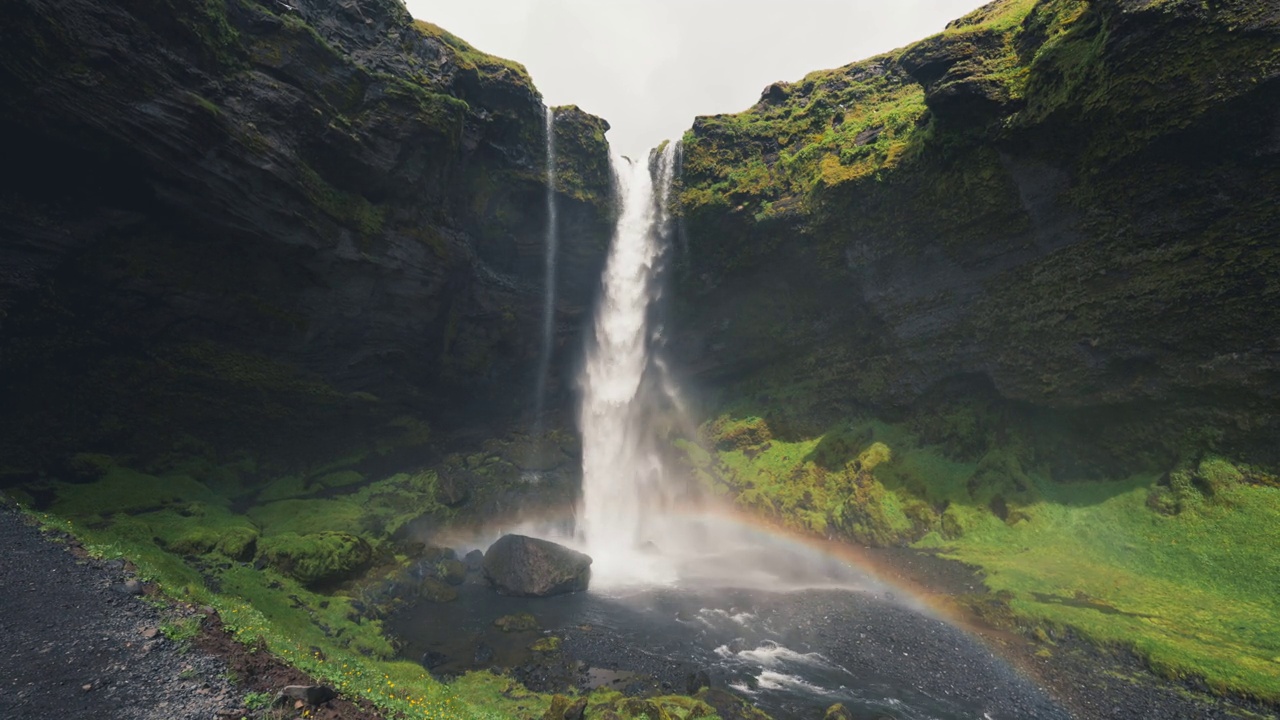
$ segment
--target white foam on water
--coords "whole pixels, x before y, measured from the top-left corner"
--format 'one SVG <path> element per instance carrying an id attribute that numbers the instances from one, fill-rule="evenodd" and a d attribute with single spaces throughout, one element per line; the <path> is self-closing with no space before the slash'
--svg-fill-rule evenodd
<path id="1" fill-rule="evenodd" d="M 764 669 L 758 678 L 758 684 L 761 689 L 775 690 L 798 691 L 821 696 L 832 696 L 838 693 L 823 688 L 808 682 L 798 675 L 787 674 Z"/>

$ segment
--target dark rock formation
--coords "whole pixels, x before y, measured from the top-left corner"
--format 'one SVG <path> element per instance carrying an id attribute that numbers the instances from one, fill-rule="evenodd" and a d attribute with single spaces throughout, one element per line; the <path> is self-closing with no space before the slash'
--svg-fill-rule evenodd
<path id="1" fill-rule="evenodd" d="M 539 96 L 522 66 L 483 54 L 436 26 L 412 20 L 396 0 L 301 0 L 289 3 L 230 0 L 174 4 L 157 0 L 17 0 L 0 8 L 0 128 L 9 142 L 0 192 L 0 429 L 7 463 L 30 469 L 55 466 L 72 451 L 88 449 L 154 460 L 185 442 L 186 452 L 249 452 L 271 458 L 353 450 L 375 439 L 406 443 L 422 440 L 427 424 L 500 421 L 523 408 L 538 347 L 545 211 L 543 113 Z M 560 345 L 576 332 L 603 264 L 612 210 L 603 122 L 571 108 L 560 111 L 560 194 L 562 267 L 557 332 Z"/>
<path id="2" fill-rule="evenodd" d="M 300 701 L 310 706 L 319 706 L 337 697 L 336 693 L 332 688 L 322 685 L 290 685 L 283 688 L 275 699 L 274 705 L 282 705 L 289 701 Z"/>
<path id="3" fill-rule="evenodd" d="M 485 576 L 501 594 L 540 597 L 586 590 L 589 584 L 591 557 L 549 541 L 518 535 L 504 535 L 486 550 L 483 567 Z"/>
<path id="4" fill-rule="evenodd" d="M 1077 431 L 1093 439 L 1096 459 L 1178 458 L 1189 434 L 1272 454 L 1280 396 L 1280 348 L 1271 329 L 1280 325 L 1280 256 L 1274 252 L 1280 221 L 1280 79 L 1280 15 L 1244 0 L 1217 3 L 1081 1 L 990 4 L 920 44 L 836 70 L 815 73 L 741 115 L 699 118 L 685 139 L 681 198 L 687 252 L 677 258 L 674 349 L 703 382 L 722 385 L 748 378 L 802 378 L 826 407 L 868 405 L 897 414 L 940 388 L 960 386 L 1053 416 L 1055 439 Z"/>

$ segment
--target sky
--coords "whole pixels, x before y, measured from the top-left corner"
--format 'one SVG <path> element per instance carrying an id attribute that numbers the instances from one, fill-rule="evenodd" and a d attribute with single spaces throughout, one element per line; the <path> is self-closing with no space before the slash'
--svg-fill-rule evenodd
<path id="1" fill-rule="evenodd" d="M 615 153 L 640 154 L 664 140 L 677 138 L 692 125 L 694 116 L 742 111 L 755 103 L 766 86 L 778 80 L 795 81 L 814 70 L 834 68 L 896 48 L 941 31 L 947 22 L 985 3 L 977 0 L 580 0 L 407 0 L 412 15 L 444 27 L 482 51 L 524 63 L 549 105 L 573 104 L 606 119 L 613 126 L 607 136 Z"/>

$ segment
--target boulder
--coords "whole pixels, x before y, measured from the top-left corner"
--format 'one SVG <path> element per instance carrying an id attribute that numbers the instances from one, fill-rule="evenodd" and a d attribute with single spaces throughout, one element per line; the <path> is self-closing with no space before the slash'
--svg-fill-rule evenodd
<path id="1" fill-rule="evenodd" d="M 550 541 L 512 534 L 503 536 L 489 547 L 484 556 L 483 569 L 485 576 L 498 592 L 505 595 L 541 597 L 583 590 L 588 588 L 592 558 L 584 554 Z"/>
<path id="2" fill-rule="evenodd" d="M 310 706 L 319 706 L 336 697 L 335 691 L 330 687 L 322 685 L 291 685 L 283 688 L 277 696 L 273 704 L 278 706 L 284 704 L 289 700 L 299 701 Z"/>
<path id="3" fill-rule="evenodd" d="M 437 577 L 442 580 L 451 585 L 459 585 L 465 580 L 467 572 L 466 565 L 461 561 L 455 559 L 441 560 L 437 565 Z"/>
<path id="4" fill-rule="evenodd" d="M 498 628 L 503 632 L 525 632 L 535 630 L 539 627 L 537 621 L 530 613 L 520 613 L 518 614 L 504 616 L 494 621 L 493 625 Z"/>
<path id="5" fill-rule="evenodd" d="M 841 704 L 837 703 L 829 707 L 824 714 L 824 720 L 853 720 L 853 716 L 847 708 Z"/>
<path id="6" fill-rule="evenodd" d="M 452 587 L 443 581 L 437 578 L 427 578 L 422 583 L 420 590 L 420 594 L 422 598 L 432 602 L 439 603 L 451 602 L 457 599 L 458 595 L 457 591 Z"/>

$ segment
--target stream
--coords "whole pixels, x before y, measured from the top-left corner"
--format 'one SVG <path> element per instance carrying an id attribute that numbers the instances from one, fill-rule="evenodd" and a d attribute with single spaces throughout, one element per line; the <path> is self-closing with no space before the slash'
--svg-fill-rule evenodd
<path id="1" fill-rule="evenodd" d="M 1055 720 L 1069 718 L 1045 693 L 972 636 L 938 616 L 906 590 L 883 583 L 866 570 L 830 552 L 828 544 L 814 545 L 727 518 L 687 518 L 686 523 L 706 526 L 717 539 L 716 550 L 665 558 L 674 572 L 665 582 L 602 582 L 585 592 L 548 598 L 518 598 L 498 595 L 476 572 L 459 589 L 459 600 L 447 603 L 419 602 L 387 620 L 386 630 L 401 641 L 404 658 L 427 663 L 441 677 L 503 667 L 534 689 L 550 692 L 606 686 L 633 695 L 687 693 L 690 675 L 705 671 L 713 687 L 736 693 L 776 718 L 819 718 L 832 703 L 843 703 L 856 718 L 907 720 Z M 532 614 L 538 627 L 506 632 L 494 622 L 521 613 Z M 478 538 L 457 548 L 485 547 L 485 540 Z M 536 643 L 555 652 L 533 652 Z"/>

